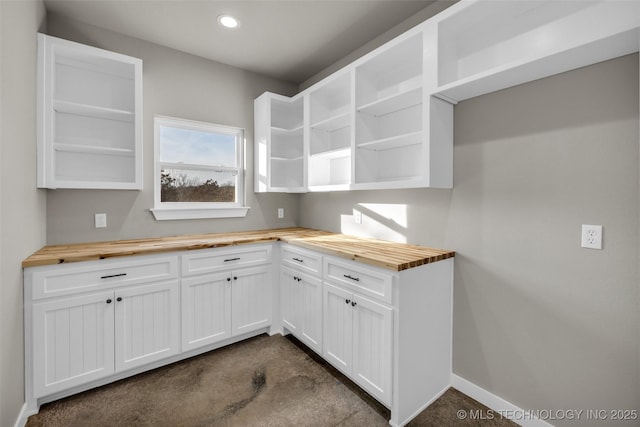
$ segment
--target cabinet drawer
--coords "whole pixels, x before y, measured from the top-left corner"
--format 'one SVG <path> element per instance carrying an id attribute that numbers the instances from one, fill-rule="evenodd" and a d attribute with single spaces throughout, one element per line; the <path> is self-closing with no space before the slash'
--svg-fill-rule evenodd
<path id="1" fill-rule="evenodd" d="M 178 275 L 177 256 L 169 257 L 133 257 L 125 261 L 113 259 L 54 266 L 36 270 L 32 272 L 33 299 L 34 300 L 102 289 L 176 278 Z"/>
<path id="2" fill-rule="evenodd" d="M 324 268 L 326 280 L 342 285 L 352 290 L 390 304 L 392 303 L 392 294 L 393 274 L 372 269 L 365 266 L 361 266 L 354 262 L 344 261 L 331 258 L 325 258 Z"/>
<path id="3" fill-rule="evenodd" d="M 195 251 L 182 256 L 182 276 L 188 276 L 218 271 L 226 269 L 234 269 L 260 265 L 270 263 L 272 258 L 272 245 L 250 246 L 231 250 L 225 249 L 208 249 L 201 251 Z"/>
<path id="4" fill-rule="evenodd" d="M 318 277 L 321 275 L 322 259 L 322 255 L 309 251 L 288 245 L 284 244 L 281 248 L 281 262 L 285 265 Z"/>

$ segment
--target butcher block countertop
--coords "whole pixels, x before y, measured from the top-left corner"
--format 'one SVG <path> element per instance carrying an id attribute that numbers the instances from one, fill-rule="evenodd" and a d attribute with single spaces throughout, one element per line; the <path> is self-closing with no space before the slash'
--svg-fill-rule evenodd
<path id="1" fill-rule="evenodd" d="M 55 245 L 44 247 L 23 261 L 22 268 L 127 256 L 221 247 L 268 242 L 281 241 L 327 254 L 346 258 L 371 265 L 398 271 L 454 257 L 455 252 L 399 243 L 351 236 L 304 228 L 283 228 L 279 229 L 209 234 L 113 241 L 79 244 Z"/>

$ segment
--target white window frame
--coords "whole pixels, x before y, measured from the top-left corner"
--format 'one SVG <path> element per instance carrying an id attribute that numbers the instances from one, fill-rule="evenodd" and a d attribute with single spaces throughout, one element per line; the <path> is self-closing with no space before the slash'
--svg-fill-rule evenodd
<path id="1" fill-rule="evenodd" d="M 246 193 L 245 182 L 246 165 L 244 154 L 245 143 L 244 134 L 244 129 L 216 124 L 162 116 L 154 116 L 154 207 L 151 211 L 156 220 L 198 219 L 213 218 L 245 217 L 249 209 L 245 202 Z M 160 126 L 232 135 L 236 137 L 236 160 L 237 168 L 233 168 L 217 166 L 189 165 L 177 163 L 174 164 L 160 161 Z M 208 203 L 204 202 L 161 202 L 161 172 L 164 166 L 180 168 L 185 167 L 191 170 L 220 171 L 237 171 L 236 192 L 236 202 L 232 203 L 218 202 Z"/>

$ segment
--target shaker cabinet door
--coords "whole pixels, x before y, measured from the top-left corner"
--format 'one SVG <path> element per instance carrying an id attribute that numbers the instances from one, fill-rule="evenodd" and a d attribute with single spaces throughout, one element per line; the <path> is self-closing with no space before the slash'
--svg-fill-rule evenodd
<path id="1" fill-rule="evenodd" d="M 114 294 L 112 290 L 93 294 L 33 304 L 33 367 L 34 393 L 35 397 L 47 395 L 107 376 L 114 373 Z"/>

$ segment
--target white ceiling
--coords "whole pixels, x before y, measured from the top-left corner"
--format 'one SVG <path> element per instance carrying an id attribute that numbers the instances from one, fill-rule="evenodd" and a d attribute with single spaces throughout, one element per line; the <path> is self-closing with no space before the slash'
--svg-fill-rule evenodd
<path id="1" fill-rule="evenodd" d="M 48 12 L 206 58 L 296 83 L 302 82 L 435 1 L 429 0 L 224 0 L 43 0 Z M 219 14 L 232 14 L 240 20 L 241 26 L 235 30 L 224 29 L 216 23 Z"/>

